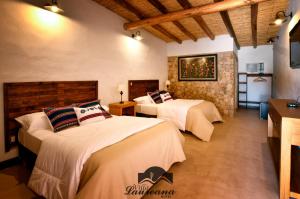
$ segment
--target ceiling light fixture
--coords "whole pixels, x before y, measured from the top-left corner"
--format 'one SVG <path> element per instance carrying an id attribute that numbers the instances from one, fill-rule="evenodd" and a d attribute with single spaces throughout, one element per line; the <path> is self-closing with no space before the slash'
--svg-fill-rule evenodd
<path id="1" fill-rule="evenodd" d="M 293 15 L 292 16 L 292 11 L 289 15 L 285 15 L 287 14 L 283 11 L 280 11 L 276 13 L 276 15 L 275 20 L 271 23 L 269 24 L 272 25 L 279 26 L 281 25 L 288 20 L 289 16 L 291 19 Z"/>
<path id="2" fill-rule="evenodd" d="M 57 13 L 61 13 L 63 12 L 63 8 L 62 10 L 58 5 L 57 0 L 52 0 L 51 4 L 47 3 L 44 7 L 46 9 L 52 12 Z"/>
<path id="3" fill-rule="evenodd" d="M 138 40 L 139 41 L 143 40 L 143 36 L 142 38 L 140 31 L 135 32 L 137 33 L 132 34 L 132 38 Z"/>

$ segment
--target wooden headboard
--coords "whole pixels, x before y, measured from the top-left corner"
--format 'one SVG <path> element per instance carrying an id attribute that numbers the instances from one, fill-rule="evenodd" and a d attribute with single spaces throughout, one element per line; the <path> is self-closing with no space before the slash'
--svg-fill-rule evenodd
<path id="1" fill-rule="evenodd" d="M 5 152 L 9 151 L 11 147 L 17 144 L 17 135 L 20 125 L 16 122 L 14 118 L 27 114 L 42 111 L 43 108 L 50 107 L 58 107 L 70 105 L 76 103 L 90 101 L 98 99 L 98 81 L 60 81 L 56 82 L 36 82 L 14 83 L 4 83 L 4 117 L 5 139 Z"/>
<path id="2" fill-rule="evenodd" d="M 147 92 L 152 92 L 159 89 L 159 80 L 129 80 L 128 83 L 128 97 L 129 101 L 133 101 L 133 99 L 146 95 L 147 95 Z"/>

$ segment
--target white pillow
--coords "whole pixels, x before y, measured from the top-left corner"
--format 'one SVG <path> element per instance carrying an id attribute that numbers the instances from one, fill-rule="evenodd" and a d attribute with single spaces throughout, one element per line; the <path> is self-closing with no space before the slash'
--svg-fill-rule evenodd
<path id="1" fill-rule="evenodd" d="M 105 111 L 109 112 L 109 107 L 105 105 L 100 104 L 102 105 L 101 106 Z"/>
<path id="2" fill-rule="evenodd" d="M 133 99 L 133 101 L 137 102 L 139 104 L 148 104 L 152 103 L 152 102 L 147 94 L 146 96 L 144 96 Z"/>
<path id="3" fill-rule="evenodd" d="M 150 95 L 148 91 L 147 96 L 149 100 L 152 104 L 157 104 L 155 102 Z"/>
<path id="4" fill-rule="evenodd" d="M 97 106 L 93 106 L 85 108 L 79 108 L 75 107 L 74 109 L 78 119 L 78 123 L 81 125 L 85 125 L 91 123 L 102 121 L 112 116 L 103 109 L 102 110 L 100 105 L 95 105 Z"/>
<path id="5" fill-rule="evenodd" d="M 48 119 L 45 113 L 43 112 L 38 112 L 34 113 L 28 114 L 18 117 L 14 119 L 21 124 L 23 129 L 28 132 L 30 133 L 39 130 L 50 130 L 52 129 L 48 121 Z"/>
<path id="6" fill-rule="evenodd" d="M 169 93 L 170 92 L 167 92 L 163 94 L 160 94 L 160 96 L 163 102 L 169 101 L 174 99 L 172 97 Z"/>

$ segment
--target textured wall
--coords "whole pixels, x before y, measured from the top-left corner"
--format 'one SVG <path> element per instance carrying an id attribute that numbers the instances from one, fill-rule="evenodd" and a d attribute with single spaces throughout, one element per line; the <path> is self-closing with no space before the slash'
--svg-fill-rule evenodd
<path id="1" fill-rule="evenodd" d="M 233 116 L 235 111 L 235 70 L 234 57 L 233 52 L 222 52 L 218 54 L 218 81 L 178 81 L 178 57 L 168 57 L 168 62 L 169 70 L 168 77 L 171 82 L 170 92 L 173 92 L 176 98 L 199 99 L 203 99 L 211 101 L 215 103 L 222 115 Z"/>

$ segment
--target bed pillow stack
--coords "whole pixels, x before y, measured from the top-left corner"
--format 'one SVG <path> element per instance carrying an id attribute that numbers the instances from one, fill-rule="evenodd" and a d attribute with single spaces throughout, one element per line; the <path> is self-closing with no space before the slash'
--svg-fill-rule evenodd
<path id="1" fill-rule="evenodd" d="M 56 108 L 48 108 L 44 109 L 44 111 L 48 117 L 48 119 L 52 127 L 54 132 L 57 132 L 74 126 L 85 125 L 92 122 L 101 121 L 106 119 L 112 117 L 100 104 L 100 100 L 94 100 L 96 101 L 92 101 L 83 103 L 74 104 L 71 106 Z"/>
<path id="2" fill-rule="evenodd" d="M 162 90 L 163 91 L 156 90 L 158 91 L 150 92 L 149 91 L 148 95 L 152 102 L 153 103 L 159 104 L 169 100 L 172 100 L 172 98 L 170 94 L 166 91 Z"/>
<path id="3" fill-rule="evenodd" d="M 112 117 L 109 113 L 104 110 L 100 105 L 94 105 L 96 106 L 92 106 L 84 108 L 77 108 L 75 107 L 74 109 L 78 119 L 78 121 L 80 125 L 84 125 L 95 122 L 101 121 L 106 119 Z"/>

